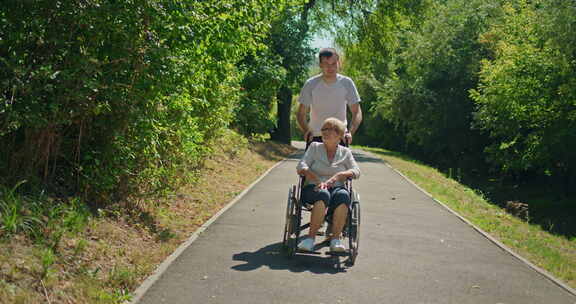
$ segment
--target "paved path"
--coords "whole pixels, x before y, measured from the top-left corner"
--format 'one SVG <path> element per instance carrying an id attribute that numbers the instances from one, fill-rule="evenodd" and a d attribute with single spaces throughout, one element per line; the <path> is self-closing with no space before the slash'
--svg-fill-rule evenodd
<path id="1" fill-rule="evenodd" d="M 300 154 L 280 164 L 215 221 L 173 261 L 162 275 L 150 286 L 139 300 L 138 304 L 183 303 L 434 303 L 522 303 L 561 303 L 576 304 L 576 297 L 500 248 L 420 191 L 377 158 L 364 153 L 356 153 L 363 176 L 354 186 L 361 195 L 362 215 L 360 252 L 355 266 L 348 268 L 343 265 L 338 266 L 327 256 L 297 256 L 290 261 L 279 254 L 288 186 L 296 182 L 295 167 Z"/>

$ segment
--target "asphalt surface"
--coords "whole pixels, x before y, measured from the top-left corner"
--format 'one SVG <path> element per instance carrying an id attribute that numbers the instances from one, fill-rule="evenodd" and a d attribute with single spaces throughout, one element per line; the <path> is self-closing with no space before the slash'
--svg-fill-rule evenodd
<path id="1" fill-rule="evenodd" d="M 448 303 L 563 303 L 576 304 L 576 296 L 496 245 L 418 189 L 379 159 L 363 152 L 354 154 L 362 171 L 362 177 L 353 184 L 361 196 L 361 239 L 359 255 L 354 266 L 348 268 L 343 262 L 345 257 L 336 258 L 325 255 L 298 255 L 292 259 L 285 258 L 280 252 L 288 187 L 298 181 L 294 170 L 301 153 L 278 165 L 210 225 L 158 274 L 139 289 L 134 302 L 141 304 L 180 303 Z"/>

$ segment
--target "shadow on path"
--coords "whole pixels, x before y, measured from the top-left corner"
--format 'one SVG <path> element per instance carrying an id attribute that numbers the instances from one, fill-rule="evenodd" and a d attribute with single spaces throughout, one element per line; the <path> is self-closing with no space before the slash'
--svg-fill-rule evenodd
<path id="1" fill-rule="evenodd" d="M 360 153 L 356 151 L 353 151 L 353 155 L 356 161 L 360 163 L 384 163 L 386 162 L 382 159 L 365 153 Z M 288 157 L 287 158 L 288 161 L 298 161 L 302 158 L 304 154 L 304 150 L 299 150 L 299 151 L 293 154 Z"/>
<path id="2" fill-rule="evenodd" d="M 358 163 L 382 163 L 382 164 L 386 163 L 383 159 L 376 157 L 370 156 L 372 155 L 362 154 L 354 152 L 353 155 L 355 159 Z"/>
<path id="3" fill-rule="evenodd" d="M 246 262 L 243 264 L 239 264 L 230 268 L 239 271 L 252 271 L 264 267 L 274 270 L 288 270 L 292 272 L 304 272 L 308 271 L 317 274 L 334 274 L 347 272 L 344 266 L 344 259 L 335 256 L 298 254 L 294 257 L 289 259 L 282 253 L 282 243 L 278 242 L 264 247 L 254 252 L 244 252 L 233 255 L 233 260 Z"/>

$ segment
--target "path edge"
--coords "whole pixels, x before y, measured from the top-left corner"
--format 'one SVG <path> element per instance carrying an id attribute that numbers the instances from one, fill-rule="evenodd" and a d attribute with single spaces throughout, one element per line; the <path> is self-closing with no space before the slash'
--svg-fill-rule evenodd
<path id="1" fill-rule="evenodd" d="M 449 212 L 471 227 L 483 236 L 506 252 L 527 265 L 541 275 L 574 296 L 576 296 L 576 290 L 568 285 L 545 270 L 532 263 L 492 236 L 465 218 L 441 201 L 435 198 L 429 193 L 418 185 L 405 175 L 389 164 L 387 161 L 383 160 L 387 167 L 388 167 L 402 177 L 408 182 L 426 195 Z M 368 151 L 360 150 L 363 152 L 378 158 L 383 159 L 380 157 L 375 155 Z"/>
<path id="2" fill-rule="evenodd" d="M 132 299 L 124 302 L 124 304 L 137 304 L 146 293 L 163 274 L 176 259 L 216 220 L 245 196 L 251 189 L 274 169 L 290 159 L 290 156 L 278 162 L 263 173 L 253 182 L 221 209 L 202 225 L 184 242 L 161 263 L 157 267 L 152 274 L 147 277 L 140 285 L 137 289 L 132 292 Z"/>

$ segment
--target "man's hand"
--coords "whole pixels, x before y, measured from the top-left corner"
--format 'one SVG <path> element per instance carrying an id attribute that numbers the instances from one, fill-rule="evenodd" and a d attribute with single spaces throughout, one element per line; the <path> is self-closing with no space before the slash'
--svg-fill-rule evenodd
<path id="1" fill-rule="evenodd" d="M 352 143 L 352 133 L 353 135 L 357 131 L 359 126 L 362 121 L 362 111 L 359 103 L 355 103 L 357 104 L 350 105 L 350 109 L 352 116 L 351 124 L 349 129 L 344 138 L 345 142 L 349 145 Z"/>
<path id="2" fill-rule="evenodd" d="M 307 130 L 304 135 L 304 139 L 307 144 L 310 140 L 311 141 L 312 132 L 309 130 Z"/>
<path id="3" fill-rule="evenodd" d="M 344 141 L 347 145 L 351 145 L 352 141 L 352 134 L 350 132 L 346 132 L 344 136 Z"/>

